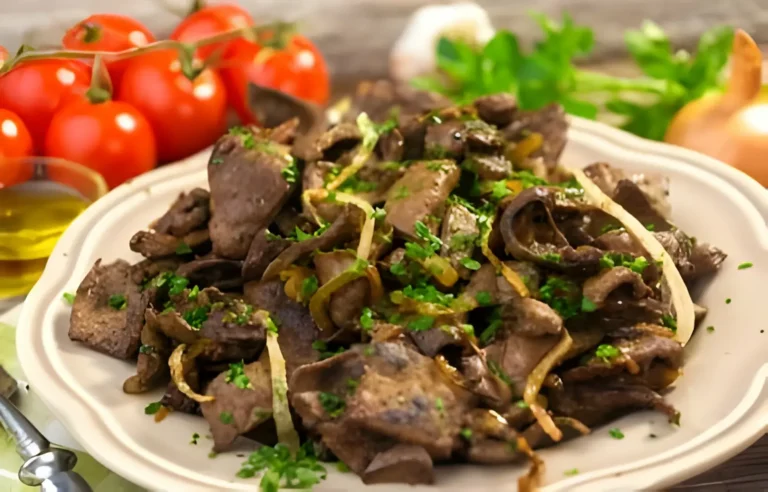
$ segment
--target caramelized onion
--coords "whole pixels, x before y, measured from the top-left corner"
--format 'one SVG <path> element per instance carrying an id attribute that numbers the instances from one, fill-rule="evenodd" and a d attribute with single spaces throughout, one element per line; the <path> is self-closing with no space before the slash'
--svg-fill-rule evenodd
<path id="1" fill-rule="evenodd" d="M 283 444 L 294 454 L 299 450 L 300 443 L 298 434 L 293 425 L 287 393 L 288 389 L 286 369 L 286 363 L 281 351 L 278 341 L 278 333 L 268 329 L 267 334 L 266 346 L 268 350 L 273 398 L 273 417 L 279 442 Z M 275 326 L 270 317 L 269 313 L 265 311 L 259 311 L 268 321 L 268 326 Z"/>
<path id="2" fill-rule="evenodd" d="M 206 340 L 200 340 L 191 345 L 189 352 L 185 354 L 187 348 L 187 344 L 181 344 L 174 349 L 168 361 L 173 382 L 179 390 L 181 392 L 191 399 L 199 403 L 210 402 L 216 400 L 213 396 L 197 394 L 186 382 L 184 376 L 184 365 L 192 363 L 194 358 L 202 352 L 207 342 Z"/>
<path id="3" fill-rule="evenodd" d="M 337 329 L 329 316 L 326 308 L 332 294 L 345 285 L 365 275 L 367 268 L 359 269 L 354 263 L 352 266 L 320 287 L 312 297 L 309 304 L 309 309 L 313 319 L 320 329 L 322 338 L 328 338 L 332 336 Z"/>
<path id="4" fill-rule="evenodd" d="M 533 492 L 537 490 L 544 474 L 544 462 L 532 449 L 526 440 L 521 435 L 517 440 L 517 450 L 527 456 L 531 462 L 531 466 L 528 472 L 518 479 L 518 488 L 519 492 Z"/>
<path id="5" fill-rule="evenodd" d="M 545 432 L 556 442 L 562 440 L 562 433 L 553 422 L 552 418 L 540 404 L 537 399 L 538 394 L 548 374 L 565 356 L 569 350 L 572 344 L 572 340 L 566 329 L 563 329 L 561 340 L 548 352 L 536 366 L 527 378 L 523 396 L 524 401 L 528 404 L 534 416 Z"/>
<path id="6" fill-rule="evenodd" d="M 492 251 L 488 243 L 491 230 L 490 226 L 486 227 L 481 238 L 481 249 L 483 254 L 496 269 L 496 270 L 501 272 L 503 276 L 521 297 L 526 297 L 530 296 L 530 292 L 522 279 L 517 273 L 502 262 Z"/>
<path id="7" fill-rule="evenodd" d="M 325 187 L 329 190 L 335 190 L 340 186 L 348 179 L 356 174 L 365 164 L 371 156 L 379 138 L 379 135 L 375 128 L 373 123 L 366 113 L 360 113 L 356 121 L 357 125 L 361 132 L 363 139 L 350 165 L 346 166 L 337 177 Z"/>

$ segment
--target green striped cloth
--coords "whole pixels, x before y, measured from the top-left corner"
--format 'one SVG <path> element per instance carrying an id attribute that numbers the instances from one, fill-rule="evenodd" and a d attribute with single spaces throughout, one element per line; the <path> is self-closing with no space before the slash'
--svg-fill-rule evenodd
<path id="1" fill-rule="evenodd" d="M 78 461 L 75 470 L 83 476 L 95 492 L 139 492 L 144 490 L 110 471 L 84 452 L 73 450 L 77 453 Z M 17 476 L 18 471 L 23 462 L 15 451 L 15 446 L 11 439 L 0 426 L 0 491 L 6 492 L 29 491 L 36 491 L 40 488 L 27 487 L 19 482 Z M 56 420 L 50 413 L 44 404 L 31 388 L 29 392 L 23 392 L 14 399 L 23 413 L 40 429 L 44 432 L 52 424 L 56 424 Z M 15 329 L 9 325 L 0 323 L 0 364 L 17 380 L 25 380 L 18 363 L 15 351 Z"/>

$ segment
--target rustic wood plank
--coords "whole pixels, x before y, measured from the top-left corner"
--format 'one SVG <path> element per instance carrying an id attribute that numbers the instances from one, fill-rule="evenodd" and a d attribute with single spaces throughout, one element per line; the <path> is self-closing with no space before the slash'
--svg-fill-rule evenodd
<path id="1" fill-rule="evenodd" d="M 671 491 L 688 492 L 714 491 L 731 492 L 764 491 L 768 490 L 768 436 L 764 436 L 752 446 L 727 462 L 705 473 L 687 481 L 671 489 Z"/>

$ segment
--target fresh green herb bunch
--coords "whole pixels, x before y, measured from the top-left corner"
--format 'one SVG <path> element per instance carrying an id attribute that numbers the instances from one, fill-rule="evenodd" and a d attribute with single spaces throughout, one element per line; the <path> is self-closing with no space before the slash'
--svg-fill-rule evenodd
<path id="1" fill-rule="evenodd" d="M 436 47 L 438 74 L 414 79 L 412 83 L 415 87 L 444 94 L 460 103 L 467 103 L 482 95 L 504 92 L 515 94 L 521 109 L 538 109 L 550 103 L 560 103 L 568 113 L 592 119 L 596 118 L 600 109 L 622 117 L 621 128 L 643 137 L 661 141 L 672 118 L 686 104 L 712 91 L 721 91 L 723 70 L 729 57 L 733 38 L 733 29 L 728 26 L 715 27 L 701 35 L 695 55 L 683 50 L 673 50 L 670 40 L 659 26 L 646 20 L 639 29 L 627 32 L 625 38 L 628 51 L 645 76 L 636 78 L 621 78 L 579 69 L 575 63 L 590 54 L 594 46 L 594 31 L 588 27 L 576 25 L 567 13 L 560 23 L 540 13 L 531 13 L 532 18 L 539 24 L 544 36 L 530 51 L 522 49 L 517 38 L 511 31 L 501 30 L 484 46 L 477 48 L 463 41 L 441 38 Z M 596 95 L 607 102 L 600 106 L 592 102 Z"/>

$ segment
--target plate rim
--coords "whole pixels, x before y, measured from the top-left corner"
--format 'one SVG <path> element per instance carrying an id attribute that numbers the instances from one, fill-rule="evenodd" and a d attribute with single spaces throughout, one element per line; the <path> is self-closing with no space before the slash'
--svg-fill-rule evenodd
<path id="1" fill-rule="evenodd" d="M 187 490 L 210 490 L 211 482 L 203 483 L 155 464 L 125 446 L 68 383 L 53 372 L 43 370 L 44 365 L 49 365 L 40 339 L 44 329 L 42 320 L 45 309 L 35 309 L 46 305 L 56 298 L 77 266 L 76 253 L 87 241 L 89 226 L 100 220 L 101 215 L 112 206 L 155 185 L 203 168 L 211 150 L 205 150 L 175 164 L 154 170 L 120 186 L 98 201 L 77 218 L 64 234 L 54 250 L 41 278 L 25 300 L 17 329 L 16 346 L 20 365 L 30 383 L 51 411 L 88 453 L 115 472 L 144 487 L 169 491 L 183 486 Z M 700 472 L 706 467 L 725 460 L 747 447 L 768 431 L 768 419 L 764 419 L 760 400 L 768 381 L 768 361 L 755 374 L 745 395 L 732 411 L 714 426 L 695 438 L 673 449 L 677 458 L 686 459 L 686 466 L 668 467 L 655 456 L 561 480 L 541 489 L 550 492 L 607 484 L 618 487 L 643 485 L 649 487 L 665 486 L 683 480 Z M 641 152 L 675 160 L 730 183 L 733 192 L 746 197 L 763 221 L 752 218 L 752 225 L 764 248 L 768 251 L 768 192 L 749 176 L 717 160 L 689 150 L 658 142 L 649 141 L 597 122 L 571 117 L 568 140 L 586 142 L 595 147 L 607 144 L 635 153 Z M 92 424 L 86 427 L 78 425 L 89 412 Z M 250 488 L 247 484 L 227 483 L 234 490 Z M 65 251 L 70 254 L 66 261 L 61 260 Z M 763 398 L 763 407 L 768 408 Z"/>

